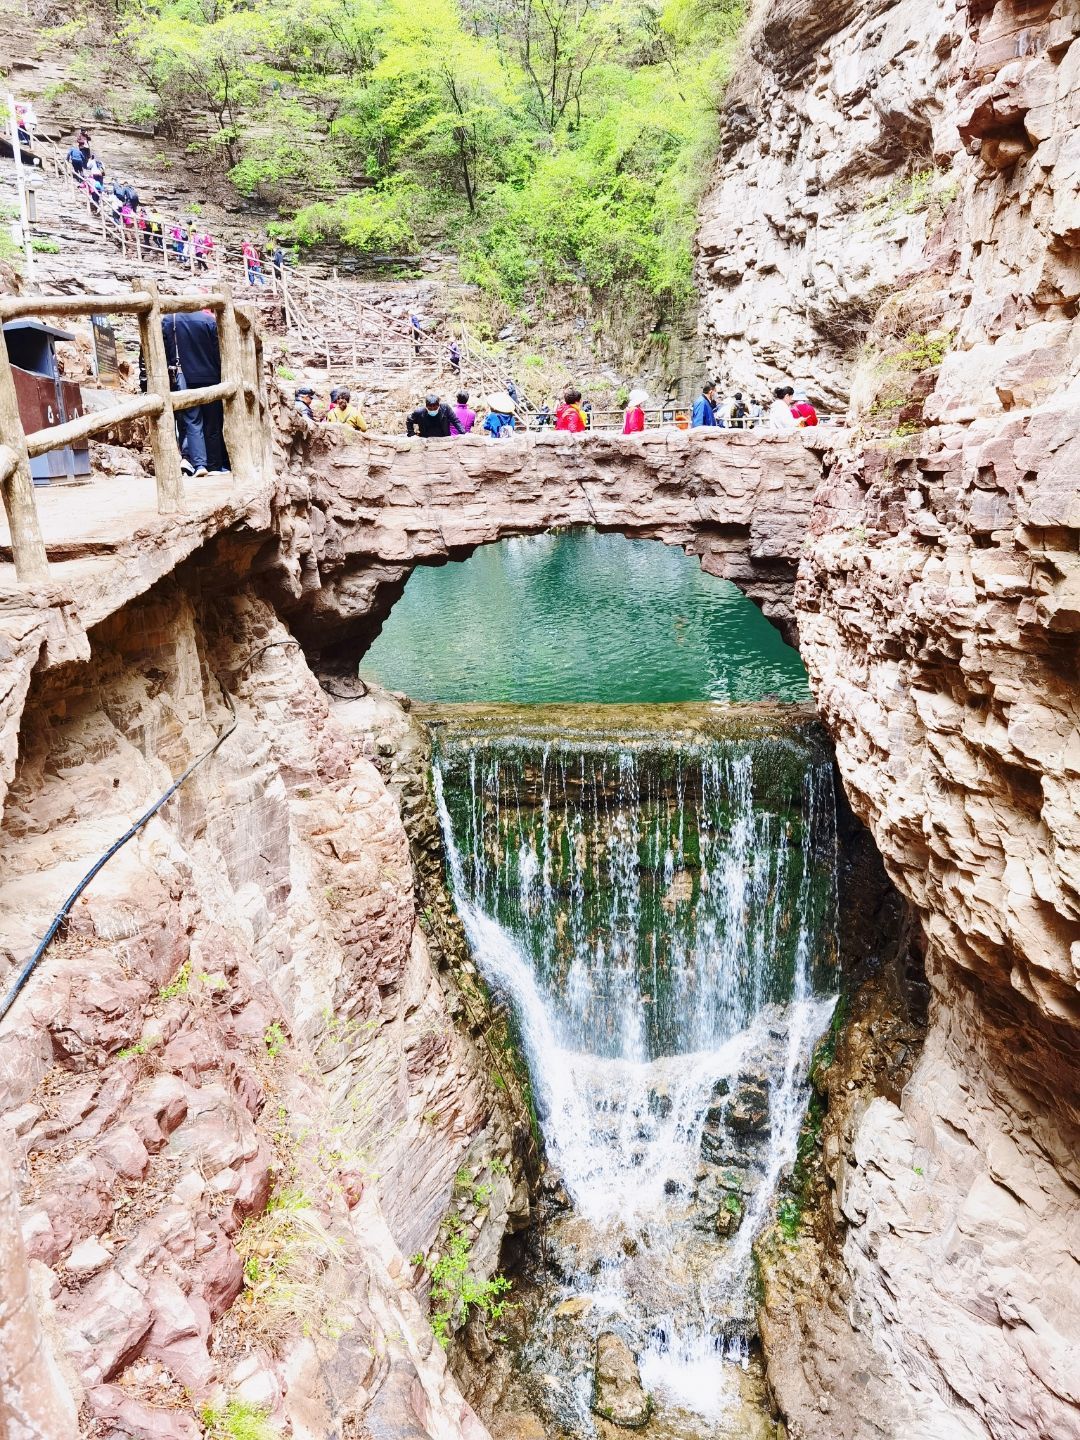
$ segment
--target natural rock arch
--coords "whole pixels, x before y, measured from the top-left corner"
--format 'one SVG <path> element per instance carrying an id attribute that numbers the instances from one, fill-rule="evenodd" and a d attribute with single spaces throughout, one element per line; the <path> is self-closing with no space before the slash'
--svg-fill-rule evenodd
<path id="1" fill-rule="evenodd" d="M 484 543 L 578 526 L 676 545 L 698 556 L 705 572 L 736 583 L 792 645 L 797 643 L 793 593 L 799 560 L 822 467 L 824 436 L 710 431 L 686 432 L 670 429 L 631 438 L 601 434 L 575 437 L 543 432 L 506 443 L 470 437 L 424 442 L 382 437 L 354 440 L 328 432 L 292 436 L 292 470 L 305 478 L 297 515 L 310 532 L 298 545 L 302 592 L 291 608 L 290 625 L 327 670 L 348 669 L 378 631 L 416 565 L 462 560 Z"/>

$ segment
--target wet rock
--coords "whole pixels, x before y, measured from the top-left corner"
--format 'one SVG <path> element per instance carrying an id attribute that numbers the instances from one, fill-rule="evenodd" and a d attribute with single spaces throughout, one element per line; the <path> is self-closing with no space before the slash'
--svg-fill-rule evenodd
<path id="1" fill-rule="evenodd" d="M 560 1175 L 556 1171 L 548 1170 L 540 1182 L 539 1188 L 541 1196 L 553 1209 L 567 1211 L 571 1209 L 572 1202 Z"/>
<path id="2" fill-rule="evenodd" d="M 591 1296 L 586 1295 L 574 1297 L 560 1303 L 553 1312 L 554 1317 L 561 1320 L 577 1320 L 587 1313 L 593 1306 L 594 1302 Z"/>
<path id="3" fill-rule="evenodd" d="M 673 1103 L 671 1097 L 667 1092 L 655 1088 L 649 1090 L 648 1101 L 649 1112 L 658 1119 L 665 1119 L 671 1112 Z"/>
<path id="4" fill-rule="evenodd" d="M 726 1240 L 735 1234 L 741 1224 L 744 1217 L 744 1207 L 741 1197 L 730 1191 L 725 1197 L 716 1214 L 714 1223 L 717 1235 Z"/>
<path id="5" fill-rule="evenodd" d="M 604 1332 L 597 1337 L 593 1406 L 594 1413 L 622 1428 L 639 1429 L 646 1425 L 652 1412 L 652 1403 L 643 1388 L 636 1359 L 626 1341 L 614 1332 Z"/>
<path id="6" fill-rule="evenodd" d="M 490 1427 L 493 1440 L 548 1440 L 548 1431 L 539 1419 L 533 1415 L 516 1413 L 505 1417 L 495 1417 Z"/>
<path id="7" fill-rule="evenodd" d="M 483 1315 L 475 1309 L 463 1329 L 462 1337 L 467 1354 L 477 1364 L 488 1364 L 494 1355 L 496 1348 L 487 1330 Z"/>
<path id="8" fill-rule="evenodd" d="M 661 907 L 669 913 L 674 912 L 678 905 L 687 903 L 693 898 L 693 880 L 691 874 L 685 870 L 679 870 L 673 877 L 661 900 Z"/>
<path id="9" fill-rule="evenodd" d="M 766 1078 L 756 1075 L 741 1075 L 730 1100 L 725 1115 L 725 1121 L 730 1130 L 740 1135 L 767 1136 L 770 1132 L 769 1086 Z"/>
<path id="10" fill-rule="evenodd" d="M 532 1221 L 532 1210 L 531 1199 L 527 1182 L 523 1179 L 518 1182 L 512 1193 L 508 1204 L 506 1217 L 508 1230 L 513 1233 L 527 1229 Z"/>

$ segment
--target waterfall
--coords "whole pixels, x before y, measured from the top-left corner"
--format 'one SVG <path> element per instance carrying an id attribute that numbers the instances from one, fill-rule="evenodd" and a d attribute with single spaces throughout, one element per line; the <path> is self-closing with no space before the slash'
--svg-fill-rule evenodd
<path id="1" fill-rule="evenodd" d="M 782 1172 L 795 1158 L 810 1049 L 829 1021 L 835 940 L 835 822 L 830 758 L 805 735 L 669 743 L 649 737 L 551 739 L 463 732 L 441 736 L 434 763 L 434 787 L 455 898 L 479 966 L 491 988 L 510 1003 L 533 1084 L 548 1156 L 573 1204 L 570 1217 L 548 1240 L 560 1282 L 554 1300 L 585 1296 L 595 1324 L 619 1328 L 635 1347 L 646 1387 L 669 1405 L 707 1418 L 725 1406 L 731 1359 L 744 1361 L 753 1324 L 749 1287 L 751 1250 Z M 548 1385 L 563 1381 L 562 1406 L 581 1434 L 592 1434 L 588 1382 L 569 1360 L 560 1373 L 554 1310 L 537 1325 L 531 1346 Z"/>

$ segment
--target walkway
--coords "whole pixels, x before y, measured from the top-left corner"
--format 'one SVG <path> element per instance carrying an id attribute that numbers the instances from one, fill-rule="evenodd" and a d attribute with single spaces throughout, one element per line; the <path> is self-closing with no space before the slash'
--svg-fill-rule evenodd
<path id="1" fill-rule="evenodd" d="M 34 146 L 43 168 L 24 172 L 35 188 L 38 219 L 30 228 L 36 238 L 59 248 L 59 260 L 43 252 L 34 258 L 44 288 L 114 293 L 141 285 L 141 276 L 150 273 L 164 293 L 184 292 L 204 283 L 231 291 L 236 301 L 259 308 L 267 325 L 284 334 L 290 365 L 324 368 L 328 377 L 371 392 L 402 385 L 415 402 L 433 385 L 448 392 L 463 386 L 477 396 L 505 389 L 504 363 L 486 350 L 460 321 L 452 327 L 459 346 L 460 374 L 449 369 L 449 335 L 415 334 L 407 317 L 388 314 L 372 303 L 360 286 L 305 265 L 287 266 L 279 278 L 267 256 L 263 262 L 263 284 L 249 284 L 247 267 L 235 242 L 229 245 L 218 236 L 206 272 L 151 244 L 148 234 L 108 220 L 109 194 L 94 214 L 88 196 L 75 180 L 63 146 L 45 139 L 40 130 Z M 185 230 L 193 223 L 190 215 L 175 214 L 156 204 L 152 187 L 134 176 L 144 210 L 161 219 L 166 236 L 176 225 Z M 16 198 L 12 168 L 0 166 L 0 198 Z M 523 394 L 525 409 L 536 409 Z"/>

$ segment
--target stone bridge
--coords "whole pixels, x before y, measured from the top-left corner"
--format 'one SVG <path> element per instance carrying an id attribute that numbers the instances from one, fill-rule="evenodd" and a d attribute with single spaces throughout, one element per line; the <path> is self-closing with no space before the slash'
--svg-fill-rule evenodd
<path id="1" fill-rule="evenodd" d="M 544 432 L 501 443 L 475 437 L 426 442 L 387 437 L 353 437 L 296 423 L 286 438 L 297 531 L 293 538 L 301 600 L 289 606 L 292 626 L 327 669 L 349 668 L 382 624 L 415 566 L 466 558 L 478 545 L 577 525 L 662 541 L 698 556 L 705 572 L 737 583 L 792 644 L 797 641 L 792 590 L 830 432 L 801 432 L 792 436 L 722 431 L 657 431 L 633 438 L 598 433 L 581 437 Z"/>

